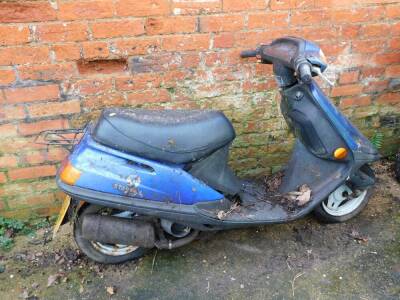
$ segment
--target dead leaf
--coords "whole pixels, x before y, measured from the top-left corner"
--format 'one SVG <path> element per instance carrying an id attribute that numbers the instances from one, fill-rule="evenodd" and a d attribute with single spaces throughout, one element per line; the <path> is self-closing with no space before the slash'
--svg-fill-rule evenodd
<path id="1" fill-rule="evenodd" d="M 115 287 L 111 286 L 109 287 L 107 287 L 106 290 L 109 295 L 114 295 L 116 292 Z"/>
<path id="2" fill-rule="evenodd" d="M 287 193 L 286 197 L 291 201 L 295 202 L 298 206 L 302 206 L 309 202 L 311 198 L 311 189 L 305 184 L 304 184 L 300 186 L 298 191 L 294 191 Z"/>
<path id="3" fill-rule="evenodd" d="M 361 236 L 361 235 L 357 230 L 353 229 L 352 230 L 350 234 L 349 233 L 350 237 L 351 237 L 356 240 L 362 242 L 368 242 L 368 238 L 364 236 Z"/>
<path id="4" fill-rule="evenodd" d="M 83 285 L 80 285 L 79 293 L 82 294 L 84 292 L 84 288 Z"/>
<path id="5" fill-rule="evenodd" d="M 307 186 L 309 185 L 303 184 L 305 185 L 300 186 L 299 191 L 301 194 L 296 198 L 298 206 L 302 206 L 309 202 L 311 198 L 311 189 Z"/>
<path id="6" fill-rule="evenodd" d="M 27 289 L 22 290 L 24 291 L 19 295 L 19 298 L 24 299 L 30 298 L 29 297 L 29 293 Z"/>
<path id="7" fill-rule="evenodd" d="M 233 203 L 229 210 L 225 212 L 225 211 L 222 210 L 217 213 L 217 217 L 221 220 L 225 218 L 226 216 L 235 211 L 240 209 L 240 204 L 236 203 Z"/>
<path id="8" fill-rule="evenodd" d="M 221 210 L 222 211 L 219 211 L 217 215 L 218 219 L 222 220 L 225 216 L 227 214 L 225 212 Z"/>
<path id="9" fill-rule="evenodd" d="M 48 277 L 47 286 L 48 287 L 52 286 L 53 284 L 57 284 L 59 280 L 62 276 L 60 273 L 56 273 L 58 274 L 51 275 Z"/>

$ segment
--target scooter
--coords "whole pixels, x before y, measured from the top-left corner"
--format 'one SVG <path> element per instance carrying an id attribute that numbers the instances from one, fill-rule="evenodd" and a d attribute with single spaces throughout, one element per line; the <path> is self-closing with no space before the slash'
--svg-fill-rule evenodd
<path id="1" fill-rule="evenodd" d="M 78 247 L 90 258 L 101 263 L 119 263 L 142 256 L 149 248 L 173 249 L 189 243 L 198 238 L 200 232 L 232 229 L 293 221 L 313 212 L 320 219 L 326 222 L 343 222 L 357 215 L 367 204 L 375 181 L 374 174 L 368 164 L 380 158 L 376 149 L 331 103 L 313 79 L 324 72 L 327 66 L 323 52 L 315 43 L 296 37 L 283 37 L 255 49 L 241 52 L 241 58 L 257 57 L 259 62 L 273 65 L 273 71 L 281 93 L 281 111 L 296 139 L 291 159 L 280 175 L 274 177 L 275 187 L 265 182 L 247 180 L 238 178 L 228 165 L 229 148 L 235 137 L 235 132 L 230 122 L 222 112 L 209 110 L 154 110 L 119 108 L 105 109 L 97 121 L 86 126 L 78 143 L 74 145 L 71 153 L 62 163 L 56 178 L 59 188 L 68 195 L 60 213 L 59 222 L 69 219 L 74 222 L 73 234 Z"/>

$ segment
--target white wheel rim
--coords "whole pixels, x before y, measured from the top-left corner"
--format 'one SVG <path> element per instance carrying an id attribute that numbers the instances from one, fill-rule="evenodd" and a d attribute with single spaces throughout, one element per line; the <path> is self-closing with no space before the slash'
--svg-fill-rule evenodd
<path id="1" fill-rule="evenodd" d="M 90 241 L 94 248 L 100 252 L 106 255 L 113 256 L 120 256 L 128 254 L 138 249 L 140 247 L 136 246 L 129 245 L 113 244 L 108 244 L 102 243 L 95 241 Z M 117 214 L 113 214 L 113 216 L 115 216 L 123 218 L 132 218 L 133 214 L 134 213 L 127 211 L 122 212 Z"/>
<path id="2" fill-rule="evenodd" d="M 329 214 L 333 216 L 343 216 L 351 213 L 358 208 L 363 201 L 367 193 L 367 190 L 360 191 L 356 197 L 350 198 L 356 193 L 346 184 L 342 184 L 344 185 L 339 186 L 336 190 L 329 195 L 328 199 L 322 202 L 322 206 L 325 211 Z"/>
<path id="3" fill-rule="evenodd" d="M 134 251 L 140 247 L 135 246 L 121 245 L 117 244 L 113 245 L 109 244 L 104 244 L 99 242 L 93 241 L 91 241 L 91 243 L 95 249 L 104 254 L 111 256 L 120 256 L 128 254 Z"/>

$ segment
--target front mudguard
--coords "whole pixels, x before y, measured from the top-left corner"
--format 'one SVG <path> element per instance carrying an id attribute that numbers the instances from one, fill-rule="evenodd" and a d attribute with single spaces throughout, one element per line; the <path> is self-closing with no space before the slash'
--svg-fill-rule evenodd
<path id="1" fill-rule="evenodd" d="M 376 180 L 374 172 L 371 167 L 367 164 L 366 164 L 361 167 L 360 167 L 358 171 L 351 175 L 349 180 L 351 183 L 354 189 L 365 189 L 375 184 Z"/>

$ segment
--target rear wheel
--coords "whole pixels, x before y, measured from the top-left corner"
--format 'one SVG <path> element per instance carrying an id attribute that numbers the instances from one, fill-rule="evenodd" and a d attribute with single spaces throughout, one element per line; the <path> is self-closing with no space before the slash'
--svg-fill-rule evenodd
<path id="1" fill-rule="evenodd" d="M 125 211 L 120 211 L 90 204 L 83 208 L 79 215 L 74 223 L 74 238 L 81 251 L 91 259 L 97 262 L 107 264 L 115 264 L 138 258 L 144 255 L 147 249 L 145 248 L 129 245 L 109 244 L 101 243 L 97 241 L 91 241 L 84 238 L 82 234 L 82 217 L 87 214 L 94 214 L 111 215 L 123 218 L 135 218 L 134 213 Z"/>
<path id="2" fill-rule="evenodd" d="M 351 184 L 345 183 L 331 193 L 327 199 L 322 202 L 314 211 L 317 218 L 322 221 L 328 223 L 335 223 L 344 222 L 352 218 L 360 213 L 367 204 L 372 193 L 371 188 L 361 189 L 352 189 Z"/>

